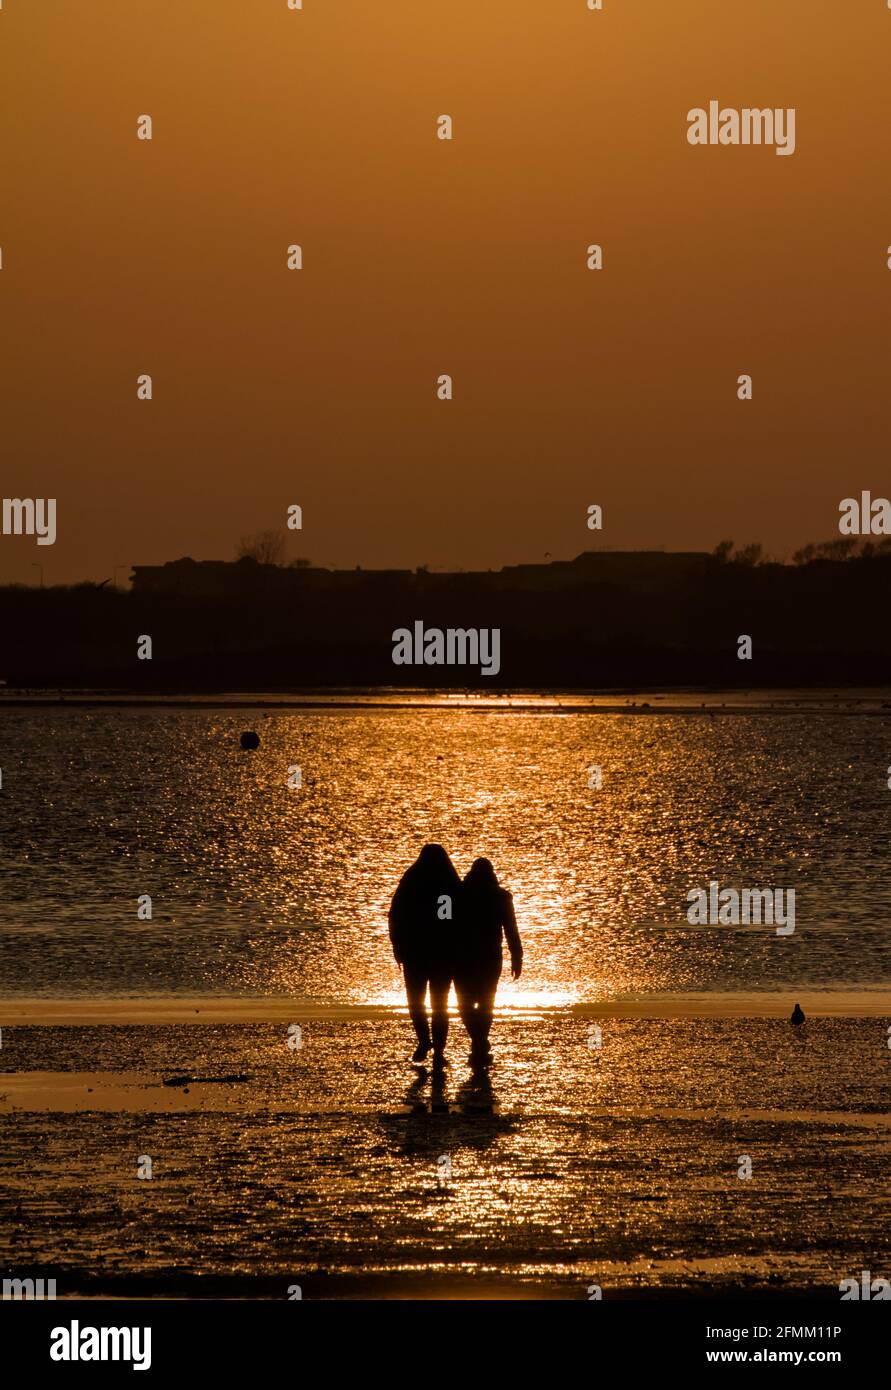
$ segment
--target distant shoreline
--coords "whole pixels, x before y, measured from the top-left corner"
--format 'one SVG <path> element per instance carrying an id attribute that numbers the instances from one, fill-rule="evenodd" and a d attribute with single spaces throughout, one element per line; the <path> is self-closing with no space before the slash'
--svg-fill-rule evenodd
<path id="1" fill-rule="evenodd" d="M 891 687 L 846 689 L 834 687 L 825 689 L 723 690 L 678 689 L 656 692 L 635 690 L 603 692 L 517 689 L 509 692 L 374 689 L 268 692 L 168 693 L 131 692 L 120 690 L 67 691 L 21 690 L 0 691 L 0 709 L 206 709 L 300 711 L 335 711 L 346 710 L 468 712 L 486 714 L 578 715 L 582 714 L 641 715 L 661 714 L 706 716 L 756 714 L 869 715 L 891 717 Z"/>

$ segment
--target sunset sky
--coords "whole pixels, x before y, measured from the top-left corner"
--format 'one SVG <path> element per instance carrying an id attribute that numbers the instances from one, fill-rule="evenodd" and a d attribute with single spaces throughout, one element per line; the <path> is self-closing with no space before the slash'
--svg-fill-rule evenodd
<path id="1" fill-rule="evenodd" d="M 5 0 L 0 11 L 2 326 L 3 495 L 58 498 L 57 544 L 0 536 L 0 581 L 34 583 L 39 561 L 48 583 L 111 576 L 114 567 L 181 557 L 230 558 L 241 534 L 284 525 L 288 503 L 302 505 L 305 528 L 288 551 L 328 565 L 489 567 L 575 554 L 591 545 L 711 549 L 722 537 L 761 541 L 777 556 L 837 533 L 838 502 L 864 488 L 888 496 L 891 194 L 891 12 L 882 0 L 607 0 L 596 14 L 581 0 L 309 0 L 295 13 L 281 0 L 174 0 L 141 5 L 112 0 Z M 714 99 L 727 106 L 796 107 L 796 152 L 779 159 L 771 148 L 693 148 L 686 142 L 687 112 Z M 586 531 L 588 504 L 604 506 L 604 532 Z M 604 270 L 586 270 L 586 246 L 603 244 Z M 153 375 L 154 400 L 136 401 L 138 374 Z M 439 374 L 454 376 L 454 401 L 436 400 Z M 288 244 L 303 246 L 304 270 L 286 270 Z M 737 401 L 739 374 L 754 376 L 754 400 Z M 153 116 L 153 141 L 135 138 L 139 115 Z M 454 140 L 435 138 L 439 115 L 453 117 Z"/>

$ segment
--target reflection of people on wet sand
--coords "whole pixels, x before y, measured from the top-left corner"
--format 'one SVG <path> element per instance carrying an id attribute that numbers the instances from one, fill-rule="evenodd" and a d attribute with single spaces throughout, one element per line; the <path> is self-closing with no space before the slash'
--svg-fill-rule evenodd
<path id="1" fill-rule="evenodd" d="M 456 904 L 461 892 L 461 881 L 444 848 L 436 843 L 424 846 L 415 862 L 403 875 L 392 901 L 389 914 L 390 937 L 395 959 L 402 967 L 410 1016 L 415 1029 L 418 1045 L 412 1059 L 415 1063 L 425 1061 L 431 1046 L 431 1028 L 424 1003 L 429 986 L 432 1021 L 432 1041 L 434 1066 L 442 1066 L 448 1030 L 448 995 L 452 977 L 452 927 Z"/>
<path id="2" fill-rule="evenodd" d="M 517 980 L 521 975 L 523 954 L 511 894 L 500 886 L 493 867 L 489 859 L 481 858 L 476 860 L 464 880 L 456 931 L 453 970 L 460 1014 L 471 1040 L 470 1065 L 485 1066 L 493 1059 L 488 1041 L 493 1017 L 495 995 L 502 968 L 502 934 L 506 940 L 511 960 L 512 978 Z"/>

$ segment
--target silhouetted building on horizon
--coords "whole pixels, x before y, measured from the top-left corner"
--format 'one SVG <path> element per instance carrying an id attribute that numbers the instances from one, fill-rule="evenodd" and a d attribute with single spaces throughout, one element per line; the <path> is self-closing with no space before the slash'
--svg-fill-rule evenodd
<path id="1" fill-rule="evenodd" d="M 183 559 L 156 566 L 135 566 L 130 591 L 95 585 L 0 588 L 0 675 L 13 687 L 67 686 L 142 691 L 258 690 L 405 685 L 603 689 L 891 685 L 891 633 L 880 617 L 891 601 L 891 550 L 870 549 L 846 559 L 827 554 L 795 565 L 732 559 L 720 546 L 716 553 L 590 549 L 570 559 L 475 572 L 395 569 L 333 569 L 302 563 L 282 567 L 246 558 L 232 562 Z M 499 670 L 487 676 L 462 663 L 404 665 L 393 661 L 397 634 L 420 623 L 428 629 L 499 632 Z M 152 660 L 138 659 L 139 635 L 152 636 Z M 751 648 L 747 659 L 738 657 L 742 634 Z"/>
<path id="2" fill-rule="evenodd" d="M 354 590 L 369 593 L 376 589 L 403 590 L 407 593 L 451 587 L 548 590 L 593 582 L 620 584 L 641 592 L 660 587 L 669 579 L 703 570 L 709 561 L 707 552 L 629 551 L 599 549 L 582 552 L 573 559 L 509 565 L 495 571 L 408 569 L 335 569 L 304 564 L 284 566 L 260 563 L 247 557 L 234 561 L 195 560 L 188 556 L 159 565 L 132 567 L 132 590 L 135 595 L 174 596 L 194 598 L 240 598 L 252 594 L 274 597 L 320 590 L 334 593 Z"/>

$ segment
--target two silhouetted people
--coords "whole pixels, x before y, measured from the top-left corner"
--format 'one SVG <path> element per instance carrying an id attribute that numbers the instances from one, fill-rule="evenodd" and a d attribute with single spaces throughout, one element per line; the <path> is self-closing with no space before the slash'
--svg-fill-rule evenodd
<path id="1" fill-rule="evenodd" d="M 419 1042 L 412 1061 L 423 1062 L 433 1046 L 434 1065 L 442 1065 L 448 1030 L 447 995 L 454 979 L 460 1014 L 471 1040 L 471 1064 L 484 1066 L 492 1059 L 488 1041 L 493 1017 L 495 995 L 502 968 L 502 938 L 507 939 L 513 979 L 519 978 L 522 967 L 522 950 L 511 895 L 499 885 L 493 866 L 487 859 L 477 859 L 462 883 L 443 846 L 432 844 L 424 846 L 416 862 L 403 875 L 392 902 L 389 915 L 390 936 L 395 958 L 403 969 L 409 1012 Z M 429 987 L 433 1035 L 424 1004 Z"/>

